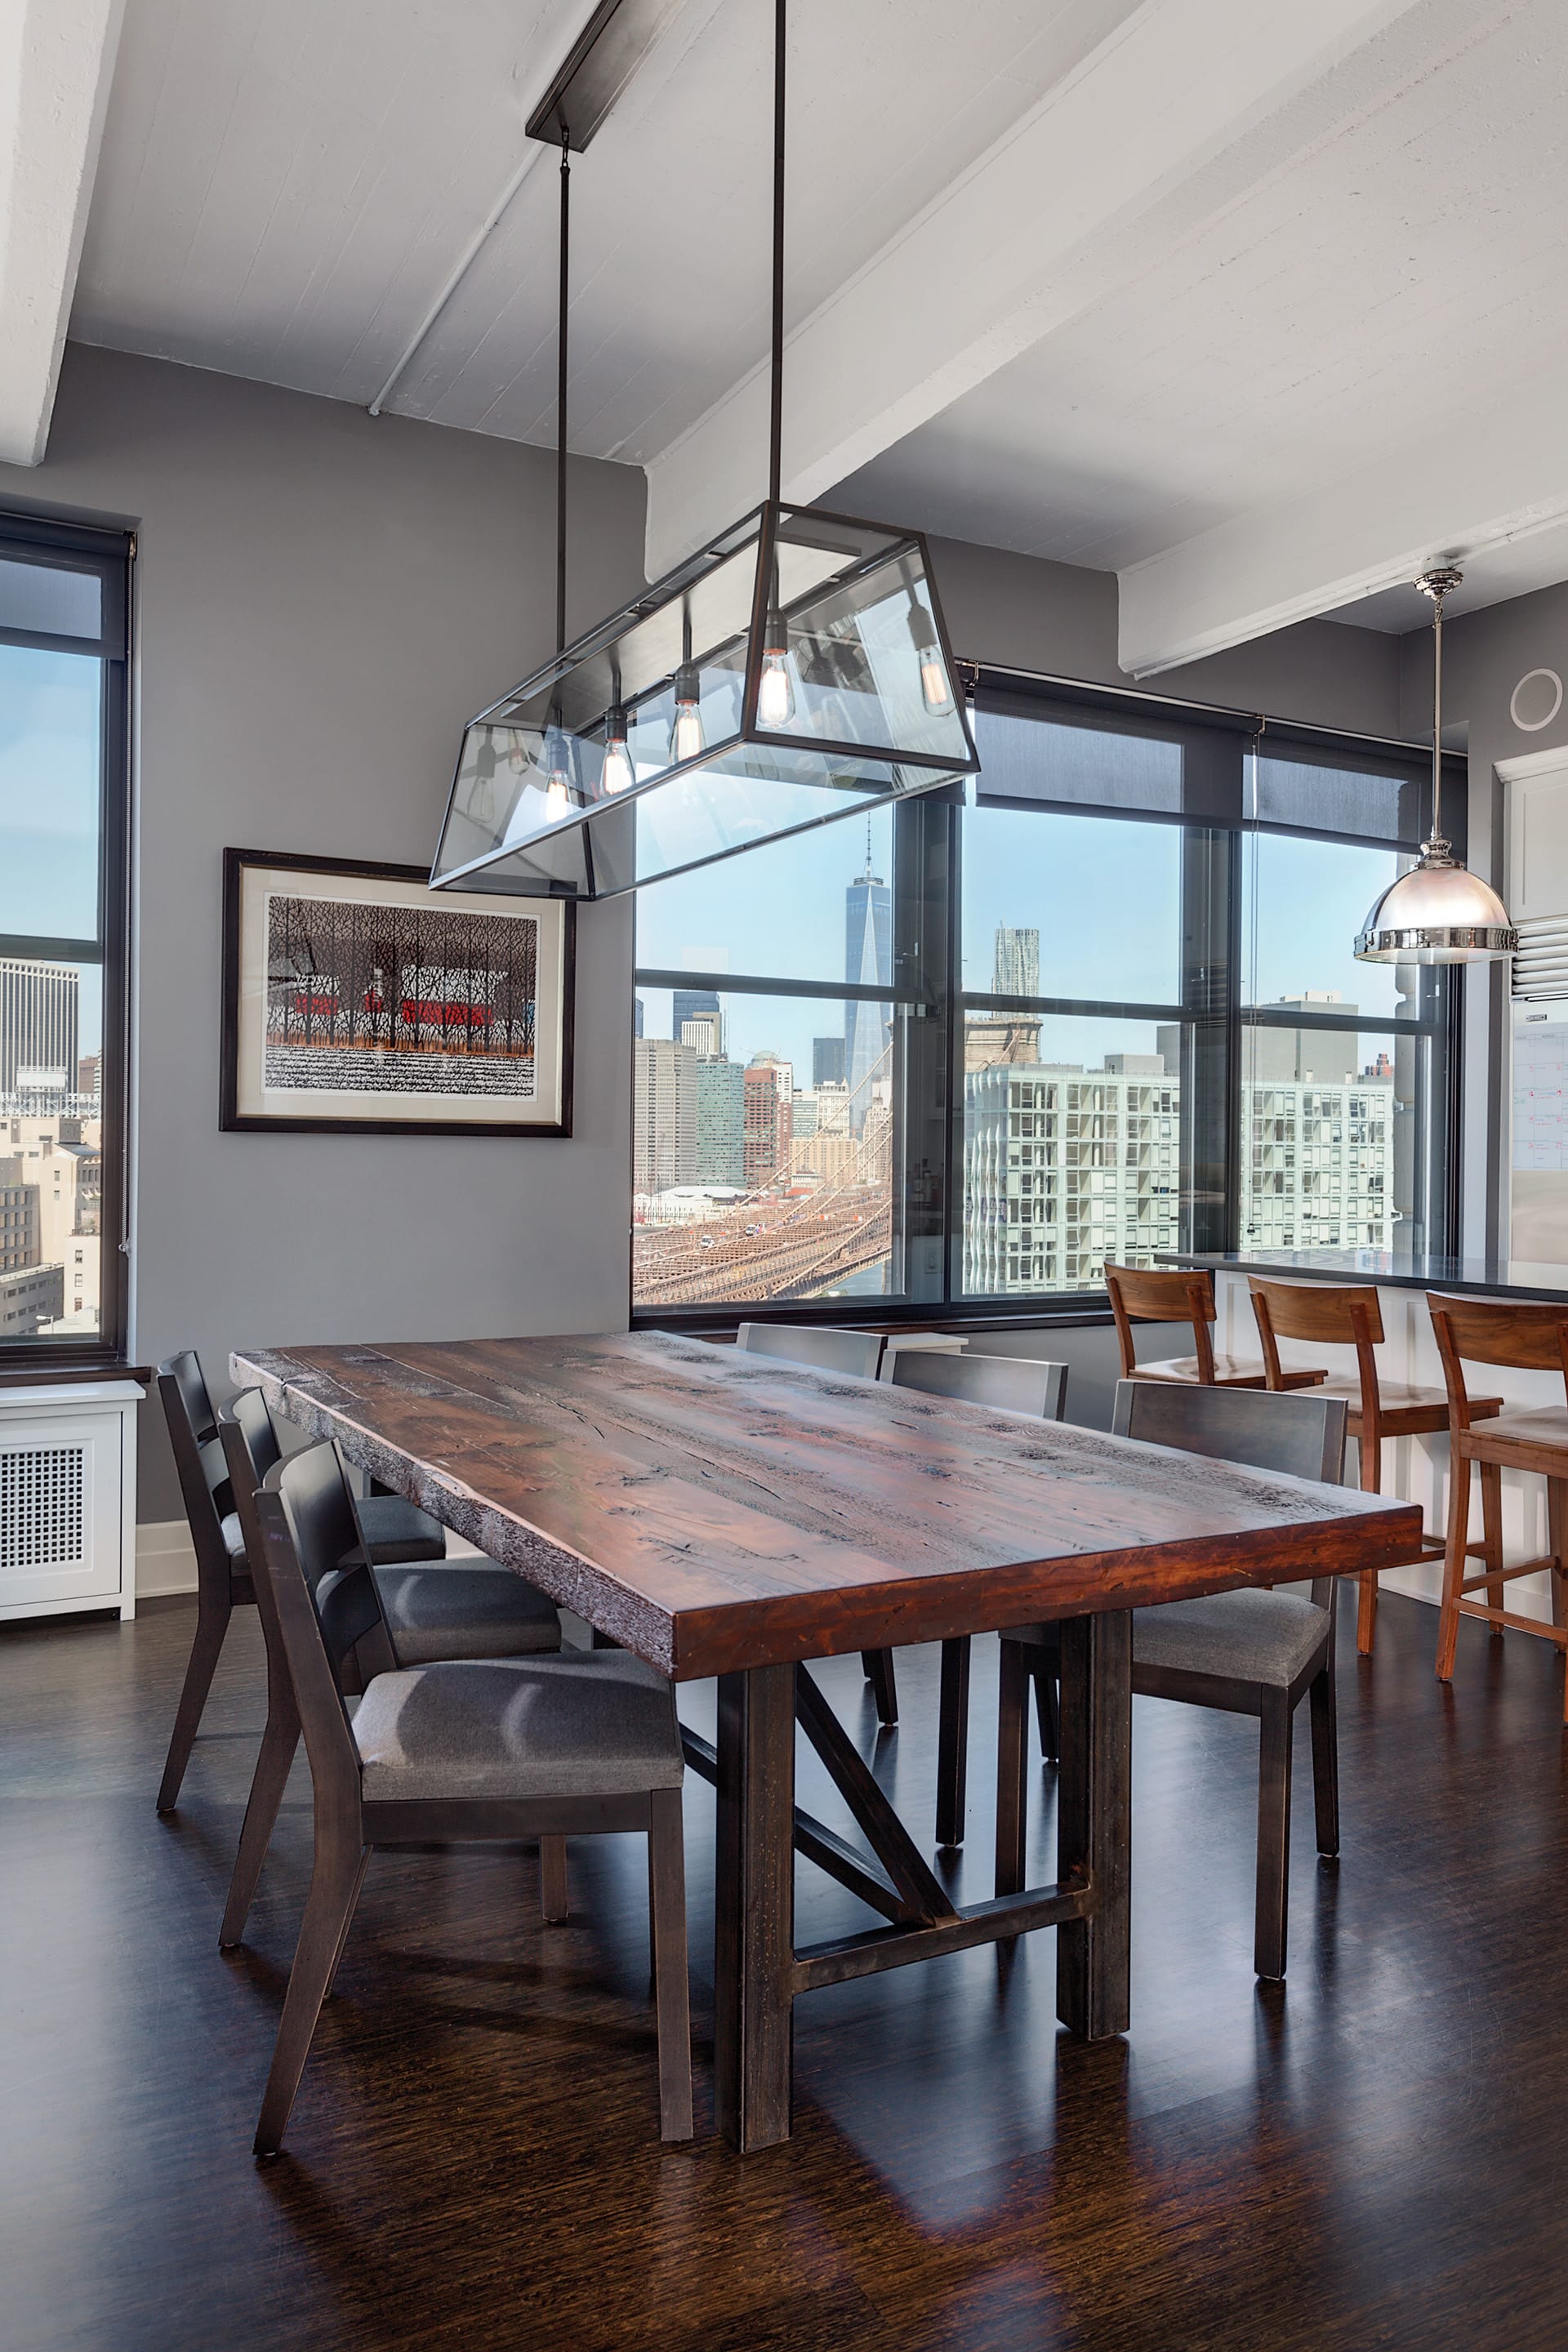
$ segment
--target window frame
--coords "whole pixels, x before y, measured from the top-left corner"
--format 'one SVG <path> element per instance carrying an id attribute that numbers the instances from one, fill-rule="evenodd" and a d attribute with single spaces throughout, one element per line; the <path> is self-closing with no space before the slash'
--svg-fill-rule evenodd
<path id="1" fill-rule="evenodd" d="M 1196 998 L 1186 950 L 1183 952 L 1184 1003 L 1172 1005 L 1058 997 L 1004 997 L 962 986 L 963 819 L 970 796 L 957 784 L 900 803 L 893 810 L 893 972 L 886 994 L 837 982 L 772 980 L 754 974 L 669 972 L 634 963 L 635 987 L 710 987 L 722 993 L 801 996 L 840 1004 L 857 992 L 905 1012 L 906 1081 L 919 1070 L 929 1093 L 922 1106 L 906 1098 L 895 1121 L 892 1220 L 895 1252 L 939 1232 L 942 1282 L 930 1295 L 848 1300 L 734 1300 L 692 1308 L 637 1305 L 627 1244 L 630 1328 L 731 1330 L 740 1319 L 836 1324 L 850 1319 L 889 1326 L 970 1324 L 996 1329 L 1100 1324 L 1111 1320 L 1104 1290 L 963 1293 L 964 1017 L 973 1010 L 1156 1021 L 1182 1027 L 1184 1076 L 1190 1040 L 1207 1030 L 1210 1068 L 1203 1081 L 1205 1117 L 1222 1154 L 1222 1194 L 1194 1202 L 1187 1139 L 1182 1142 L 1184 1250 L 1236 1250 L 1243 1201 L 1243 1037 L 1251 1026 L 1320 1026 L 1360 1033 L 1421 1034 L 1442 1057 L 1442 1100 L 1427 1105 L 1428 1147 L 1444 1152 L 1432 1251 L 1449 1253 L 1458 1229 L 1464 967 L 1445 975 L 1440 1009 L 1432 1020 L 1365 1013 L 1275 1020 L 1244 1002 L 1242 924 L 1246 840 L 1255 831 L 1369 846 L 1364 837 L 1247 819 L 1240 797 L 1228 813 L 1216 800 L 1211 772 L 1190 810 L 1157 812 L 1020 797 L 1017 805 L 1129 823 L 1174 825 L 1183 832 L 1183 888 L 1223 887 L 1224 940 L 1212 921 L 1205 940 L 1208 1010 Z M 970 669 L 971 692 L 1037 707 L 1042 719 L 1067 711 L 1142 733 L 1199 737 L 1216 754 L 1227 738 L 1241 769 L 1247 752 L 1264 744 L 1321 753 L 1323 763 L 1392 774 L 1413 786 L 1424 814 L 1430 805 L 1429 747 L 1037 673 L 982 666 Z M 917 1117 L 941 1128 L 942 1201 L 914 1203 L 906 1180 L 907 1138 Z M 1466 764 L 1462 755 L 1445 755 L 1457 847 L 1462 858 Z M 1183 1125 L 1196 1115 L 1193 1088 L 1184 1085 Z M 1215 949 L 1224 964 L 1219 1003 L 1213 997 Z M 1194 845 L 1206 862 L 1204 877 L 1188 876 Z M 984 771 L 970 788 L 984 797 Z"/>
<path id="2" fill-rule="evenodd" d="M 132 532 L 0 511 L 0 560 L 13 553 L 29 561 L 50 555 L 65 559 L 57 568 L 91 572 L 102 583 L 102 626 L 98 639 L 0 627 L 0 643 L 99 659 L 101 666 L 98 912 L 95 936 L 82 940 L 22 932 L 0 932 L 0 955 L 98 965 L 101 974 L 100 1327 L 96 1338 L 81 1333 L 0 1343 L 0 1385 L 47 1374 L 62 1380 L 108 1376 L 129 1368 L 129 1118 L 132 809 L 131 684 L 135 540 Z"/>

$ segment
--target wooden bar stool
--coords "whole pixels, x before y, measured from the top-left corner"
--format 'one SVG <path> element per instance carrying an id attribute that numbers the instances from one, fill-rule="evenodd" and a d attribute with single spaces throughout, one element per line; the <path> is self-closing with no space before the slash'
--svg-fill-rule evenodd
<path id="1" fill-rule="evenodd" d="M 1292 1376 L 1280 1363 L 1277 1343 L 1280 1337 L 1321 1345 L 1348 1345 L 1356 1349 L 1357 1374 L 1321 1378 L 1321 1394 L 1343 1398 L 1348 1404 L 1347 1431 L 1360 1444 L 1360 1484 L 1363 1492 L 1381 1493 L 1382 1444 L 1386 1438 L 1440 1433 L 1449 1427 L 1449 1399 L 1445 1390 L 1381 1382 L 1374 1350 L 1385 1339 L 1375 1286 L 1279 1282 L 1249 1276 L 1249 1289 L 1272 1390 L 1289 1387 Z M 1360 1575 L 1356 1647 L 1361 1654 L 1371 1654 L 1373 1647 L 1378 1591 L 1376 1572 Z M 1494 1415 L 1502 1410 L 1500 1397 L 1470 1399 L 1471 1415 Z M 1446 1557 L 1443 1539 L 1426 1535 L 1418 1559 L 1430 1561 Z"/>
<path id="2" fill-rule="evenodd" d="M 1465 1361 L 1526 1370 L 1562 1370 L 1568 1385 L 1568 1307 L 1560 1303 L 1489 1302 L 1429 1293 L 1427 1300 L 1447 1383 L 1451 1454 L 1448 1534 L 1436 1673 L 1439 1681 L 1451 1682 L 1459 1616 L 1468 1614 L 1488 1622 L 1497 1638 L 1507 1626 L 1550 1640 L 1568 1653 L 1568 1409 L 1512 1407 L 1498 1412 L 1484 1430 L 1471 1426 L 1481 1406 L 1467 1393 Z M 1502 1563 L 1500 1474 L 1504 1466 L 1536 1473 L 1546 1477 L 1550 1554 L 1510 1568 Z M 1546 1624 L 1501 1607 L 1503 1583 L 1544 1569 L 1552 1571 L 1552 1623 Z M 1480 1471 L 1483 1535 L 1479 1545 L 1468 1540 L 1468 1506 L 1472 1463 Z M 1465 1562 L 1473 1556 L 1485 1562 L 1481 1575 L 1466 1578 Z M 1485 1604 L 1466 1597 L 1483 1585 L 1488 1589 Z M 1568 1681 L 1565 1676 L 1563 1721 L 1568 1722 Z"/>
<path id="3" fill-rule="evenodd" d="M 1207 1270 L 1137 1270 L 1108 1264 L 1103 1272 L 1119 1339 L 1121 1378 L 1261 1390 L 1269 1385 L 1266 1364 L 1214 1351 L 1210 1331 L 1216 1315 L 1213 1276 Z M 1194 1355 L 1140 1363 L 1135 1360 L 1131 1318 L 1190 1325 L 1194 1338 Z M 1325 1370 L 1285 1372 L 1281 1384 L 1292 1390 L 1318 1385 L 1327 1377 Z"/>

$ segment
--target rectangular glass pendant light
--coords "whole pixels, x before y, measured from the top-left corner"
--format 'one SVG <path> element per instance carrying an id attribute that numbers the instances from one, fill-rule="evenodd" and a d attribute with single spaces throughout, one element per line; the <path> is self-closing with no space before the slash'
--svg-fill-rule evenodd
<path id="1" fill-rule="evenodd" d="M 431 878 L 434 888 L 599 899 L 977 772 L 977 760 L 921 534 L 770 500 L 479 715 L 467 728 Z"/>

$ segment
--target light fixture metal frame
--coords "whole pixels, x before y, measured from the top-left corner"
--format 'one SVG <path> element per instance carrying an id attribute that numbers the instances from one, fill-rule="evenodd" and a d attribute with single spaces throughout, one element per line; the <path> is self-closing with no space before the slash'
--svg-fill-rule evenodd
<path id="1" fill-rule="evenodd" d="M 885 789 L 847 794 L 847 805 L 767 834 L 766 841 L 786 838 L 961 780 L 980 771 L 968 706 L 931 570 L 926 538 L 919 530 L 767 498 L 618 611 L 586 632 L 472 718 L 465 730 L 504 726 L 520 714 L 520 706 L 558 702 L 563 684 L 640 623 L 682 604 L 701 581 L 754 540 L 757 551 L 746 642 L 739 725 L 685 760 L 674 760 L 615 795 L 584 795 L 565 816 L 520 840 L 500 839 L 481 856 L 441 870 L 439 847 L 430 883 L 434 889 L 482 889 L 476 877 L 543 842 L 562 839 L 574 828 L 588 827 L 583 889 L 542 876 L 531 883 L 514 871 L 506 885 L 508 894 L 608 898 L 637 887 L 637 878 L 607 882 L 595 876 L 591 831 L 595 821 L 614 821 L 673 782 L 743 752 L 762 759 L 773 751 L 851 761 L 859 771 L 882 769 L 889 779 Z M 879 571 L 900 567 L 907 593 L 923 598 L 963 747 L 963 756 L 811 734 L 759 723 L 763 664 L 773 625 Z M 780 528 L 795 520 L 826 530 L 870 535 L 883 543 L 794 599 L 774 596 Z M 624 697 L 618 685 L 592 720 L 574 720 L 565 733 L 578 744 L 606 726 L 612 709 L 629 713 L 670 688 L 673 669 L 653 684 Z M 464 764 L 460 750 L 440 833 L 443 845 L 455 815 Z M 685 873 L 743 851 L 728 847 L 667 870 Z"/>
<path id="2" fill-rule="evenodd" d="M 512 896 L 607 897 L 835 822 L 872 806 L 946 786 L 978 772 L 980 765 L 922 532 L 784 501 L 781 488 L 787 0 L 774 0 L 772 275 L 768 495 L 764 500 L 626 606 L 567 646 L 564 642 L 567 163 L 571 150 L 586 146 L 671 16 L 670 0 L 602 0 L 528 124 L 529 135 L 559 142 L 562 152 L 560 382 L 558 394 L 558 629 L 556 656 L 468 723 L 430 874 L 433 889 L 487 887 L 479 878 L 511 863 L 487 886 Z M 561 730 L 562 691 L 574 674 L 641 622 L 675 603 L 755 537 L 757 546 L 738 728 L 686 759 L 671 758 L 615 795 L 589 794 L 564 776 L 559 754 L 657 693 L 692 671 L 689 602 L 684 608 L 684 656 L 679 668 L 625 697 L 616 664 L 605 708 Z M 925 705 L 931 717 L 954 715 L 963 754 L 831 739 L 759 725 L 761 686 L 771 622 L 892 564 L 900 566 L 917 657 L 923 665 L 928 641 L 913 632 L 917 614 L 941 659 L 949 702 Z M 637 805 L 669 785 L 739 753 L 745 757 L 744 781 L 788 789 L 844 786 L 844 806 L 761 827 L 704 853 L 657 860 L 658 872 L 637 873 Z M 474 730 L 505 725 L 499 714 L 543 695 L 552 697 L 547 728 L 552 802 L 563 782 L 576 799 L 564 814 L 511 835 L 521 794 L 493 846 L 442 867 Z M 781 598 L 777 555 L 782 527 L 798 518 L 876 538 L 881 545 L 787 602 Z M 782 764 L 770 779 L 765 764 L 768 751 L 855 763 L 858 776 L 793 774 Z M 528 862 L 527 852 L 582 834 L 581 868 L 566 874 L 564 859 Z M 613 824 L 631 859 L 594 858 L 594 826 Z M 731 653 L 742 634 L 737 629 L 710 653 Z M 875 692 L 888 733 L 886 694 L 879 684 Z M 496 773 L 493 750 L 482 782 Z M 537 727 L 536 712 L 515 732 Z M 921 606 L 910 560 L 918 563 Z M 517 769 L 517 742 L 507 756 Z"/>

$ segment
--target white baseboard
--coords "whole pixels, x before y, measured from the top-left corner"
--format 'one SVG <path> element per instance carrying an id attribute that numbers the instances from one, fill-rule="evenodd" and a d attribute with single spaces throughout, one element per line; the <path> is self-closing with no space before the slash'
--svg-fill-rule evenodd
<path id="1" fill-rule="evenodd" d="M 183 1518 L 171 1521 L 141 1523 L 136 1528 L 136 1592 L 139 1600 L 195 1593 L 197 1587 L 195 1559 L 187 1524 Z"/>

